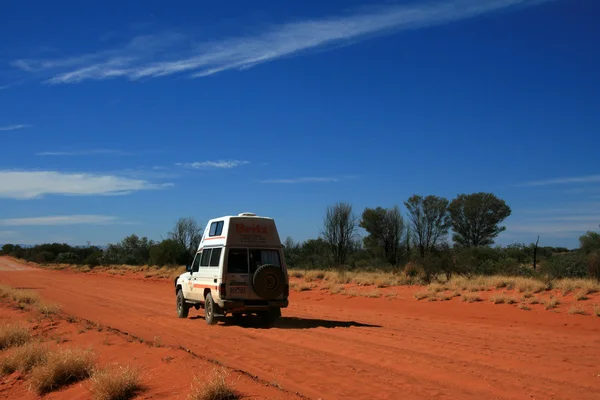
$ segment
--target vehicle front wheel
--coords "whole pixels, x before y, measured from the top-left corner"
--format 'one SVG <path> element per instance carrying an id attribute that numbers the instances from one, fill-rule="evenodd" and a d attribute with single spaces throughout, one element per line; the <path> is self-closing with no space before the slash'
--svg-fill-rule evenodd
<path id="1" fill-rule="evenodd" d="M 213 325 L 217 324 L 218 320 L 215 316 L 216 306 L 212 297 L 210 293 L 208 293 L 205 299 L 205 319 L 207 324 L 209 325 Z"/>
<path id="2" fill-rule="evenodd" d="M 179 318 L 187 318 L 189 313 L 189 305 L 186 303 L 181 289 L 177 291 L 176 304 L 177 314 Z"/>

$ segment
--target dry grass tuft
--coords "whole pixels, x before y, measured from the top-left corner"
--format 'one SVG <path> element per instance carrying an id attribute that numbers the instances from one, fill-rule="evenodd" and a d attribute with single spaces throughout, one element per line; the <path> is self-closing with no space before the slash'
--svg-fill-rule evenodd
<path id="1" fill-rule="evenodd" d="M 380 298 L 382 295 L 381 291 L 380 291 L 376 289 L 369 292 L 365 292 L 361 294 L 363 297 L 372 298 Z"/>
<path id="2" fill-rule="evenodd" d="M 592 310 L 594 315 L 600 317 L 600 305 L 598 304 L 593 304 L 592 306 Z"/>
<path id="3" fill-rule="evenodd" d="M 544 301 L 543 302 L 544 305 L 546 310 L 554 309 L 555 308 L 559 305 L 560 305 L 560 301 L 554 298 L 551 298 Z"/>
<path id="4" fill-rule="evenodd" d="M 462 301 L 464 302 L 468 302 L 470 303 L 482 301 L 481 297 L 480 297 L 479 293 L 467 293 L 462 295 Z"/>
<path id="5" fill-rule="evenodd" d="M 525 303 L 520 303 L 518 306 L 518 308 L 524 310 L 528 311 L 532 309 Z"/>
<path id="6" fill-rule="evenodd" d="M 419 291 L 415 293 L 414 296 L 417 300 L 421 300 L 425 298 L 429 297 L 430 293 L 426 291 Z"/>
<path id="7" fill-rule="evenodd" d="M 303 283 L 297 286 L 296 290 L 300 292 L 307 291 L 308 291 L 314 288 L 314 286 L 309 284 Z"/>
<path id="8" fill-rule="evenodd" d="M 309 271 L 304 274 L 304 281 L 307 282 L 312 282 L 318 280 L 323 280 L 325 277 L 325 272 L 323 271 Z"/>
<path id="9" fill-rule="evenodd" d="M 224 369 L 220 370 L 215 369 L 211 377 L 207 381 L 203 381 L 196 377 L 193 380 L 191 392 L 188 396 L 187 400 L 236 400 L 241 398 L 241 395 L 227 383 L 227 375 Z"/>
<path id="10" fill-rule="evenodd" d="M 48 348 L 39 343 L 32 342 L 24 345 L 13 350 L 0 360 L 0 372 L 3 374 L 10 374 L 18 370 L 21 374 L 29 372 L 33 368 L 38 365 L 44 364 L 48 358 L 49 352 Z"/>
<path id="11" fill-rule="evenodd" d="M 585 290 L 581 290 L 576 293 L 575 292 L 574 299 L 577 301 L 588 300 L 587 293 Z"/>
<path id="12" fill-rule="evenodd" d="M 94 372 L 91 379 L 91 390 L 93 394 L 93 399 L 98 400 L 127 400 L 136 396 L 143 388 L 138 370 L 129 366 L 124 367 L 120 366 L 119 367 L 105 368 Z"/>
<path id="13" fill-rule="evenodd" d="M 14 325 L 4 323 L 6 324 L 0 325 L 0 350 L 8 349 L 8 348 L 21 346 L 30 341 L 32 338 L 31 334 L 27 328 L 20 325 Z"/>
<path id="14" fill-rule="evenodd" d="M 12 287 L 5 285 L 0 285 L 0 298 L 12 298 L 12 295 L 14 290 Z"/>
<path id="15" fill-rule="evenodd" d="M 568 313 L 572 315 L 578 314 L 581 315 L 585 315 L 587 314 L 584 307 L 582 305 L 578 304 L 574 304 L 569 308 Z"/>
<path id="16" fill-rule="evenodd" d="M 438 295 L 438 299 L 441 301 L 447 301 L 451 300 L 454 296 L 453 295 L 449 295 L 444 293 L 439 293 Z"/>
<path id="17" fill-rule="evenodd" d="M 332 288 L 331 286 L 330 292 L 333 294 L 338 294 L 342 292 L 343 292 L 344 289 L 342 285 L 335 284 Z"/>
<path id="18" fill-rule="evenodd" d="M 91 375 L 95 362 L 93 352 L 79 349 L 64 349 L 60 351 L 50 353 L 45 364 L 34 367 L 31 372 L 31 376 L 30 385 L 32 390 L 41 395 L 51 392 L 67 385 L 87 379 Z"/>
<path id="19" fill-rule="evenodd" d="M 57 304 L 53 303 L 40 302 L 36 304 L 36 306 L 37 310 L 43 315 L 47 317 L 51 315 L 53 315 L 58 314 L 61 310 L 61 306 Z"/>
<path id="20" fill-rule="evenodd" d="M 497 304 L 501 304 L 505 303 L 506 296 L 503 294 L 495 294 L 491 296 L 490 297 L 489 299 L 492 303 Z"/>
<path id="21" fill-rule="evenodd" d="M 428 284 L 427 289 L 431 292 L 437 293 L 445 291 L 449 288 L 447 286 L 442 284 L 437 283 L 433 283 L 429 285 Z"/>
<path id="22" fill-rule="evenodd" d="M 296 270 L 289 270 L 289 276 L 293 278 L 302 278 L 304 277 L 304 273 L 302 271 Z"/>
<path id="23" fill-rule="evenodd" d="M 539 293 L 545 291 L 549 289 L 548 285 L 543 282 L 534 279 L 528 278 L 517 278 L 515 282 L 515 288 L 520 292 L 528 292 Z"/>
<path id="24" fill-rule="evenodd" d="M 564 295 L 579 289 L 586 294 L 591 294 L 595 293 L 600 292 L 600 283 L 594 281 L 589 279 L 563 279 L 555 282 L 555 287 Z"/>
<path id="25" fill-rule="evenodd" d="M 528 299 L 533 297 L 534 296 L 533 293 L 529 292 L 525 292 L 522 297 L 524 298 L 522 299 Z"/>
<path id="26" fill-rule="evenodd" d="M 12 291 L 12 299 L 16 302 L 20 304 L 32 305 L 38 303 L 40 300 L 39 295 L 35 292 L 27 290 L 16 290 L 16 289 Z"/>
<path id="27" fill-rule="evenodd" d="M 526 302 L 532 305 L 539 304 L 542 302 L 536 297 L 530 297 L 532 298 L 528 298 Z"/>

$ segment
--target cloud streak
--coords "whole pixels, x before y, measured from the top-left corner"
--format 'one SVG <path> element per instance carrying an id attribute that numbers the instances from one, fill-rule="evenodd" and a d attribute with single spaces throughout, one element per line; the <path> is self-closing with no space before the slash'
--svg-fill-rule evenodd
<path id="1" fill-rule="evenodd" d="M 228 70 L 242 70 L 281 58 L 358 42 L 375 35 L 391 34 L 404 30 L 422 28 L 454 22 L 509 8 L 534 5 L 554 0 L 441 0 L 389 6 L 381 6 L 359 14 L 336 16 L 319 19 L 289 22 L 268 27 L 261 32 L 209 42 L 203 41 L 199 42 L 184 36 L 171 33 L 164 35 L 151 35 L 136 37 L 123 47 L 52 60 L 14 60 L 12 66 L 28 72 L 50 71 L 49 84 L 64 84 L 123 77 L 131 80 L 154 78 L 183 73 L 195 78 L 204 77 Z"/>
<path id="2" fill-rule="evenodd" d="M 17 125 L 0 126 L 0 131 L 9 131 L 23 129 L 31 127 L 31 125 L 21 124 L 15 124 Z"/>
<path id="3" fill-rule="evenodd" d="M 70 151 L 52 151 L 42 152 L 36 153 L 36 156 L 73 156 L 96 155 L 117 155 L 121 156 L 130 155 L 132 154 L 120 150 L 112 149 L 94 149 L 90 150 Z"/>
<path id="4" fill-rule="evenodd" d="M 324 177 L 300 177 L 302 178 L 283 179 L 279 179 L 263 180 L 259 181 L 260 183 L 273 184 L 288 184 L 311 183 L 325 183 L 338 182 L 339 180 L 338 178 Z"/>
<path id="5" fill-rule="evenodd" d="M 528 182 L 517 185 L 516 186 L 524 187 L 541 186 L 557 185 L 589 183 L 596 183 L 600 182 L 600 175 L 589 175 L 587 176 L 571 177 L 551 179 L 547 180 L 543 180 Z"/>
<path id="6" fill-rule="evenodd" d="M 70 225 L 79 225 L 83 224 L 90 225 L 90 224 L 99 225 L 113 224 L 119 221 L 118 217 L 99 215 L 82 214 L 80 215 L 46 216 L 41 217 L 19 218 L 4 219 L 0 220 L 0 226 L 47 226 Z"/>
<path id="7" fill-rule="evenodd" d="M 176 165 L 186 168 L 195 169 L 229 169 L 237 167 L 242 165 L 249 164 L 249 161 L 230 160 L 228 161 L 220 160 L 218 161 L 205 161 L 201 162 L 181 163 L 176 163 Z"/>
<path id="8" fill-rule="evenodd" d="M 55 171 L 20 171 L 0 170 L 0 198 L 19 199 L 34 199 L 49 195 L 89 196 L 94 195 L 122 195 L 144 190 L 155 190 L 173 186 L 169 183 L 159 184 L 151 183 L 145 180 L 133 179 L 112 175 L 98 175 L 79 173 L 66 173 Z"/>

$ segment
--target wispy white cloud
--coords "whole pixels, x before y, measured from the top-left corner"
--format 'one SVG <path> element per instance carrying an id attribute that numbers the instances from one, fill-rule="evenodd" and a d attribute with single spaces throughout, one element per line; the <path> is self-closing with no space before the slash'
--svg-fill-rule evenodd
<path id="1" fill-rule="evenodd" d="M 44 216 L 40 217 L 18 218 L 0 219 L 0 226 L 47 226 L 68 225 L 87 224 L 102 225 L 118 223 L 119 222 L 119 218 L 112 216 L 85 214 L 79 215 Z"/>
<path id="2" fill-rule="evenodd" d="M 523 234 L 521 233 L 559 237 L 576 237 L 584 233 L 589 230 L 598 230 L 600 223 L 600 203 L 596 202 L 578 202 L 580 203 L 562 204 L 552 208 L 524 209 L 515 209 L 514 213 L 506 224 L 508 233 Z"/>
<path id="3" fill-rule="evenodd" d="M 596 183 L 600 182 L 600 175 L 586 175 L 588 176 L 571 177 L 542 180 L 528 182 L 516 185 L 517 186 L 525 187 L 526 186 L 540 186 L 559 185 L 584 183 Z"/>
<path id="4" fill-rule="evenodd" d="M 248 161 L 230 160 L 220 160 L 218 161 L 205 161 L 201 162 L 181 163 L 176 163 L 177 166 L 181 166 L 186 168 L 197 169 L 229 169 L 250 163 Z"/>
<path id="5" fill-rule="evenodd" d="M 23 129 L 31 127 L 31 125 L 21 124 L 15 124 L 17 125 L 0 126 L 0 131 L 9 131 Z"/>
<path id="6" fill-rule="evenodd" d="M 194 77 L 205 77 L 220 72 L 233 69 L 242 70 L 267 62 L 312 50 L 317 50 L 355 43 L 375 35 L 390 34 L 404 30 L 421 28 L 453 22 L 512 7 L 535 5 L 553 0 L 441 0 L 437 1 L 418 1 L 408 4 L 379 6 L 356 14 L 284 23 L 268 27 L 261 32 L 209 42 L 198 42 L 182 35 L 173 34 L 136 37 L 128 44 L 120 48 L 92 52 L 62 59 L 46 60 L 15 60 L 12 65 L 28 72 L 53 71 L 47 82 L 51 84 L 74 83 L 83 81 L 124 77 L 134 80 L 144 78 L 165 76 L 180 73 L 188 73 Z"/>
<path id="7" fill-rule="evenodd" d="M 279 184 L 287 184 L 308 183 L 323 183 L 338 182 L 339 180 L 338 178 L 326 177 L 300 177 L 302 178 L 281 179 L 261 180 L 260 183 Z"/>
<path id="8" fill-rule="evenodd" d="M 42 152 L 36 153 L 36 156 L 73 156 L 96 155 L 122 155 L 120 156 L 128 155 L 132 154 L 121 150 L 113 149 L 93 149 L 91 150 L 65 151 L 52 151 Z"/>
<path id="9" fill-rule="evenodd" d="M 80 173 L 66 173 L 55 171 L 20 171 L 0 170 L 0 198 L 23 199 L 32 199 L 41 197 L 45 195 L 79 195 L 83 196 L 96 195 L 122 195 L 143 190 L 154 190 L 173 186 L 169 183 L 159 184 L 151 183 L 145 180 L 133 179 L 112 175 L 99 175 Z"/>

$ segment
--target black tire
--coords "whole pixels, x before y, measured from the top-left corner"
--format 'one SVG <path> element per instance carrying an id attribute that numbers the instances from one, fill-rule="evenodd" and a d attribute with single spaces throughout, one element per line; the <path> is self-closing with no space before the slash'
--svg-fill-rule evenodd
<path id="1" fill-rule="evenodd" d="M 216 317 L 215 318 L 215 314 L 217 307 L 210 293 L 208 293 L 205 299 L 205 320 L 208 325 L 214 325 L 218 323 L 218 321 Z"/>
<path id="2" fill-rule="evenodd" d="M 176 307 L 178 318 L 187 318 L 189 313 L 189 308 L 190 308 L 189 304 L 186 303 L 181 289 L 179 289 L 177 293 L 176 302 Z"/>
<path id="3" fill-rule="evenodd" d="M 269 327 L 273 326 L 281 316 L 281 309 L 279 308 L 273 308 L 268 311 L 262 312 L 259 315 L 260 321 L 262 326 Z"/>
<path id="4" fill-rule="evenodd" d="M 275 299 L 284 293 L 286 283 L 285 280 L 285 276 L 281 268 L 270 264 L 266 264 L 259 267 L 254 274 L 252 278 L 252 282 L 254 291 L 257 295 L 264 299 L 270 300 Z"/>

